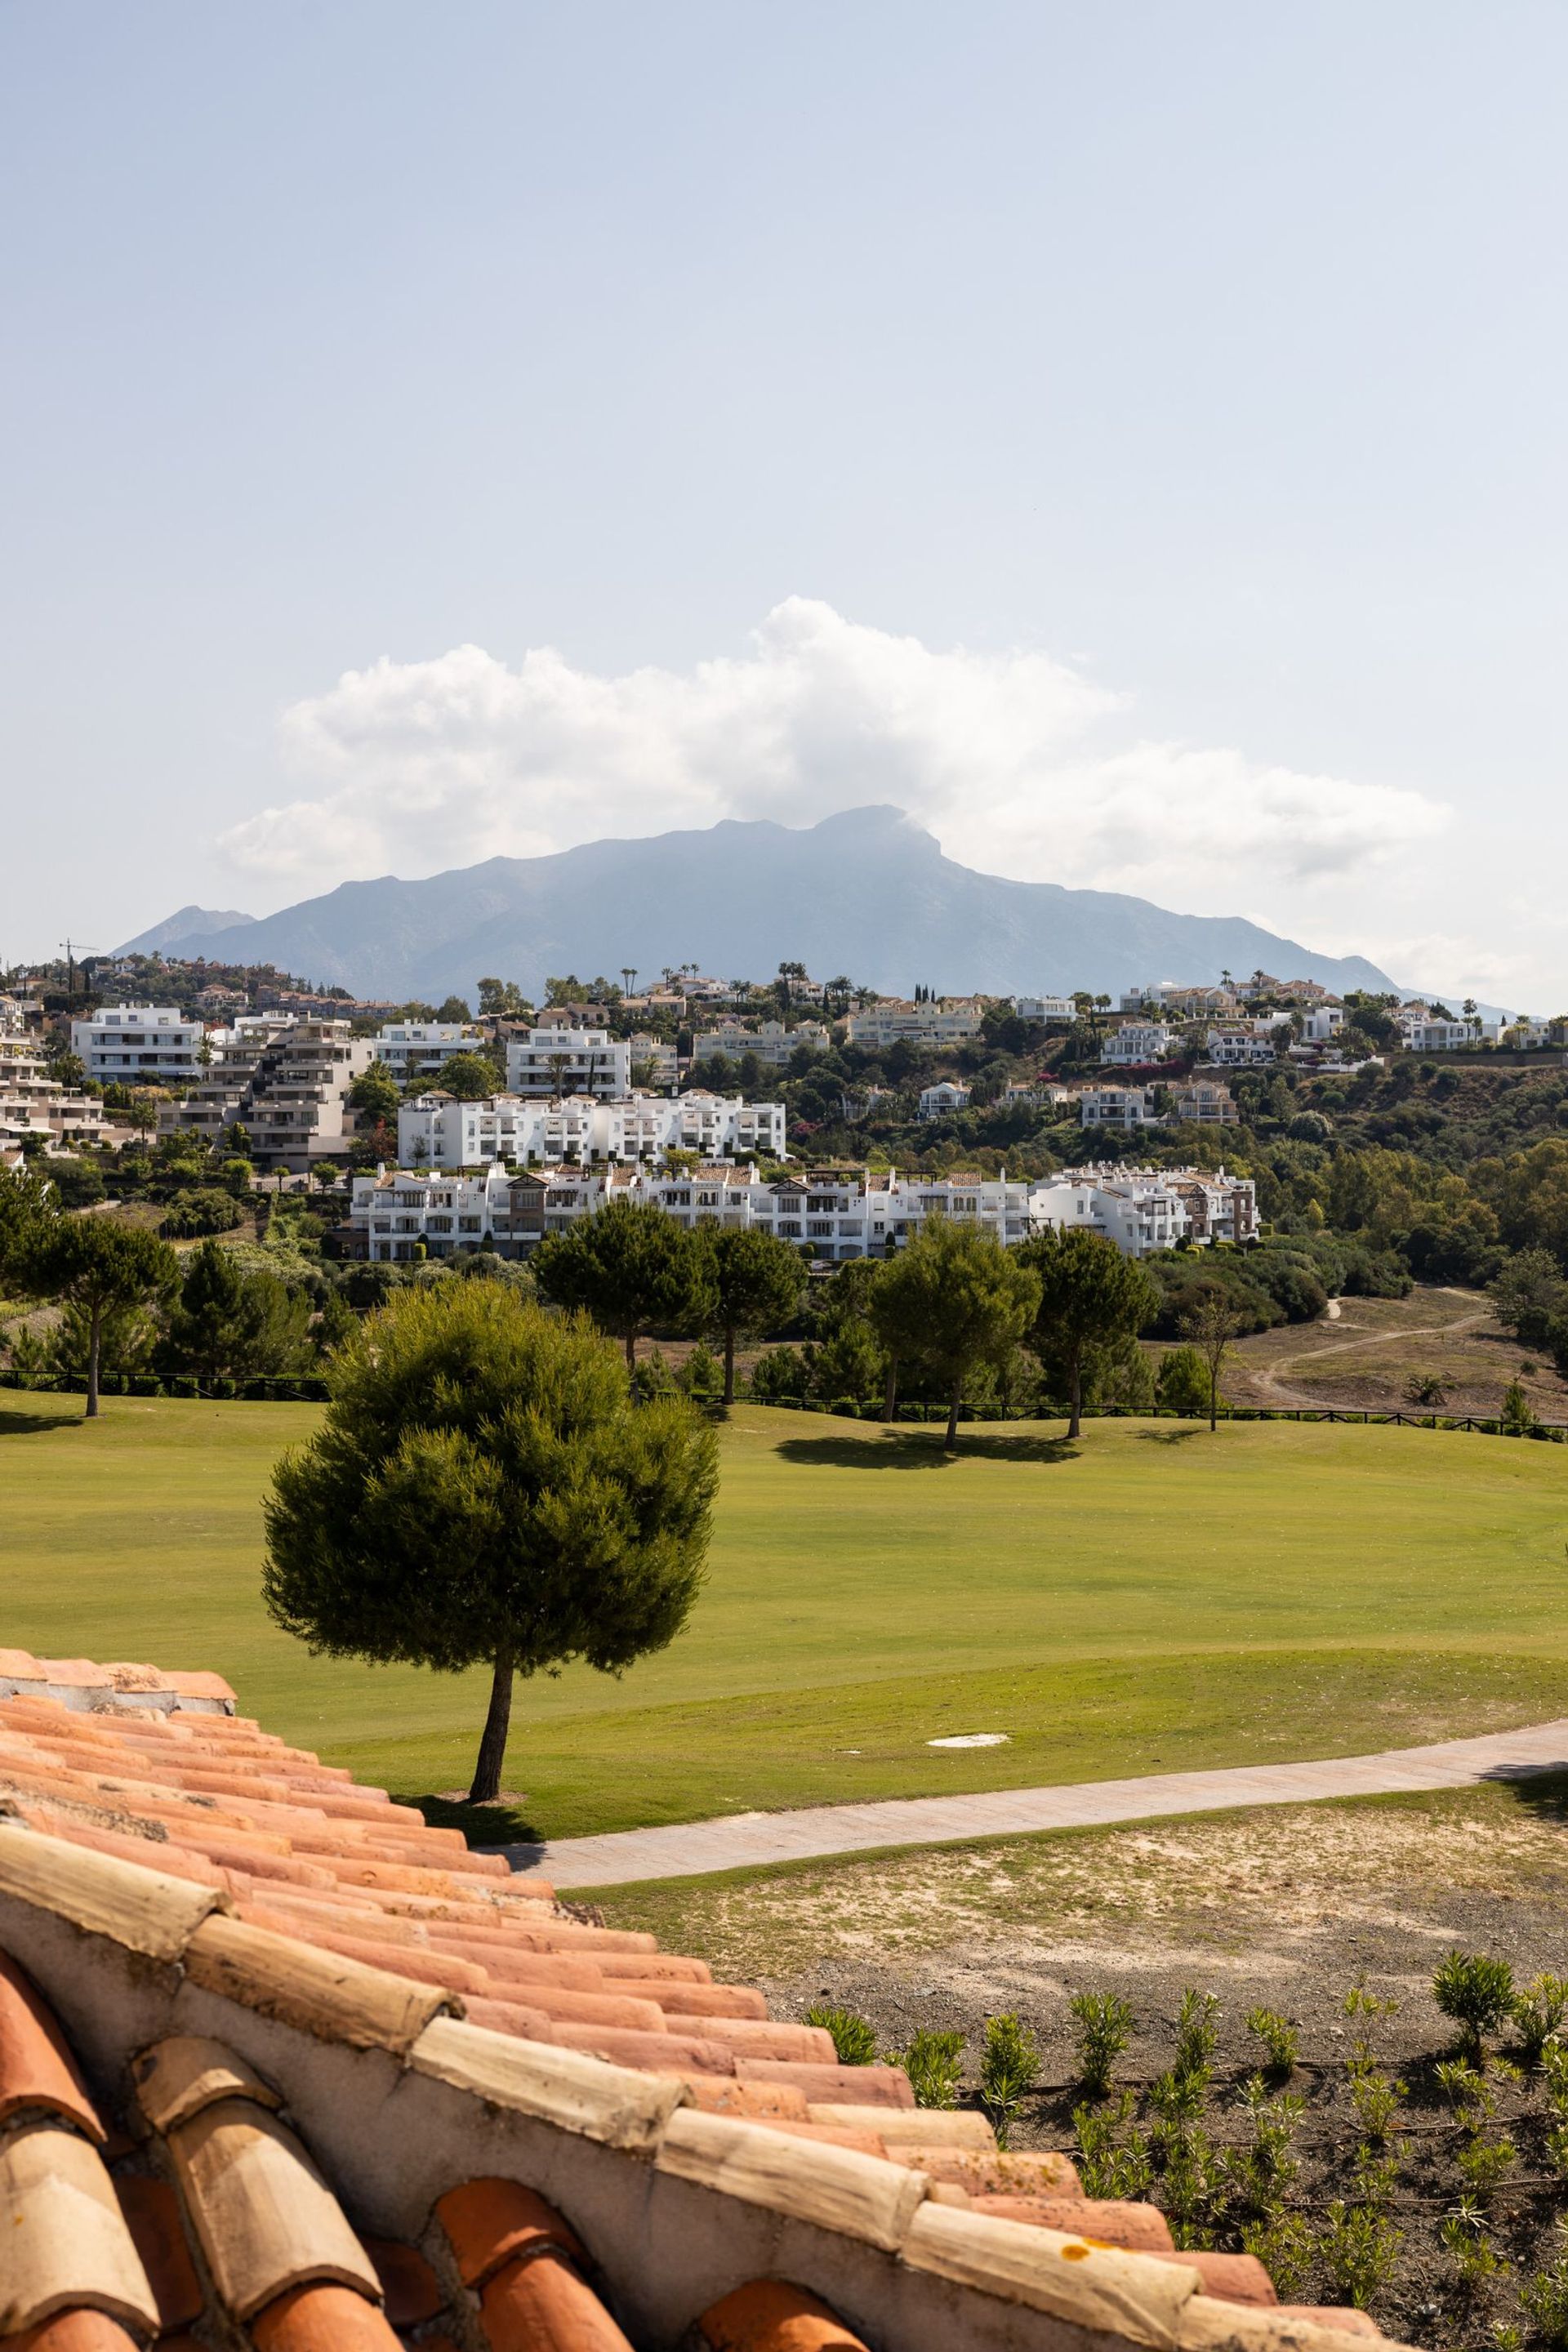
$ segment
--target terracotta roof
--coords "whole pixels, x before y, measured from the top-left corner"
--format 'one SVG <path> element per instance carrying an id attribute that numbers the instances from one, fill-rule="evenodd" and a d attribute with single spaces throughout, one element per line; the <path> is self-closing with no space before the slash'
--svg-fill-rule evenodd
<path id="1" fill-rule="evenodd" d="M 980 2115 L 919 2109 L 899 2067 L 840 2068 L 825 2033 L 769 2017 L 763 1997 L 637 1934 L 595 1927 L 406 1808 L 243 1720 L 219 1678 L 0 1651 L 0 2346 L 22 2352 L 122 2352 L 144 2343 L 321 2352 L 418 2344 L 426 2352 L 651 2352 L 680 2343 L 689 2352 L 1062 2352 L 1062 2327 L 1173 2352 L 1330 2352 L 1369 2327 L 1359 2314 L 1283 2309 L 1252 2257 L 1178 2252 L 1153 2207 L 1086 2200 L 1066 2156 L 1002 2154 Z"/>

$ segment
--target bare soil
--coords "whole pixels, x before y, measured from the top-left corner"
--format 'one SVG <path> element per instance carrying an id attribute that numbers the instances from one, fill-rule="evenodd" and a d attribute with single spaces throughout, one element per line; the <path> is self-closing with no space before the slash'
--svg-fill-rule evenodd
<path id="1" fill-rule="evenodd" d="M 1347 1298 L 1335 1302 L 1338 1311 L 1312 1325 L 1285 1326 L 1237 1341 L 1223 1389 L 1233 1403 L 1265 1406 L 1326 1405 L 1358 1410 L 1430 1410 L 1411 1402 L 1410 1382 L 1428 1377 L 1441 1382 L 1447 1398 L 1440 1409 L 1454 1415 L 1493 1416 L 1510 1383 L 1521 1381 L 1539 1418 L 1568 1423 L 1568 1385 L 1549 1360 L 1534 1355 L 1500 1328 L 1484 1294 L 1457 1288 L 1420 1286 L 1401 1300 Z"/>
<path id="2" fill-rule="evenodd" d="M 1335 2245 L 1331 2206 L 1364 2206 L 1355 2162 L 1367 2145 L 1346 2065 L 1361 2035 L 1399 2092 L 1397 2124 L 1369 2158 L 1394 2162 L 1379 2201 L 1387 2274 L 1359 2288 L 1384 2330 L 1434 2347 L 1492 2345 L 1494 2326 L 1518 2323 L 1521 2284 L 1556 2260 L 1568 2189 L 1545 2148 L 1552 2116 L 1539 2073 L 1510 2077 L 1507 2032 L 1493 2037 L 1487 2082 L 1498 2112 L 1481 2137 L 1512 2142 L 1500 2184 L 1475 2208 L 1495 2270 L 1470 2284 L 1439 2232 L 1468 2189 L 1458 2159 L 1469 2140 L 1435 2070 L 1455 2052 L 1454 2029 L 1431 1999 L 1432 1969 L 1447 1950 L 1487 1951 L 1510 1960 L 1518 1982 L 1563 1966 L 1568 1914 L 1568 1778 L 1451 1794 L 1294 1808 L 846 1861 L 742 1878 L 633 1889 L 597 1897 L 611 1925 L 651 1925 L 675 1948 L 702 1951 L 722 1973 L 763 1982 L 781 2016 L 832 2000 L 870 2019 L 884 2050 L 901 2050 L 918 2027 L 955 2030 L 964 2037 L 964 2103 L 975 2102 L 985 2019 L 1010 2011 L 1037 2037 L 1041 2078 L 1013 2123 L 1013 2146 L 1075 2148 L 1074 2109 L 1084 2103 L 1069 2000 L 1083 1991 L 1121 1994 L 1139 2021 L 1115 2084 L 1132 2095 L 1133 2113 L 1115 2137 L 1125 2151 L 1150 2127 L 1147 2086 L 1171 2064 L 1183 1991 L 1213 1992 L 1220 2002 L 1213 2078 L 1200 2127 L 1213 2149 L 1245 2150 L 1253 2127 L 1239 2094 L 1264 2057 L 1246 2019 L 1258 2006 L 1284 2013 L 1299 2032 L 1300 2064 L 1267 2087 L 1301 2099 L 1284 2236 L 1261 2250 L 1291 2298 L 1343 2302 L 1354 2284 Z M 1206 2193 L 1187 2206 L 1161 2169 L 1121 2185 L 1166 2206 L 1188 2242 L 1237 2248 L 1255 2213 L 1214 2158 Z M 1357 1986 L 1380 2004 L 1379 2014 L 1347 2014 L 1346 1999 Z"/>

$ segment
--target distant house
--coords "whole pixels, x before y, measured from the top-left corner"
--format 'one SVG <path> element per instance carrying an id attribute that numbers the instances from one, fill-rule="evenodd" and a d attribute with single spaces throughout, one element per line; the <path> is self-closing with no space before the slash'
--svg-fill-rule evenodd
<path id="1" fill-rule="evenodd" d="M 1239 1120 L 1239 1111 L 1227 1086 L 1218 1082 L 1194 1078 L 1191 1083 L 1173 1089 L 1170 1098 L 1169 1115 L 1173 1122 L 1211 1125 L 1233 1124 Z"/>
<path id="2" fill-rule="evenodd" d="M 923 1121 L 931 1121 L 952 1115 L 966 1108 L 970 1103 L 972 1092 L 970 1087 L 952 1081 L 942 1081 L 923 1089 L 919 1096 L 919 1117 Z"/>
<path id="3" fill-rule="evenodd" d="M 1083 1127 L 1121 1128 L 1127 1129 L 1156 1122 L 1153 1090 L 1145 1087 L 1102 1086 L 1088 1087 L 1079 1095 L 1080 1122 Z"/>
<path id="4" fill-rule="evenodd" d="M 1177 1032 L 1163 1024 L 1123 1022 L 1101 1047 L 1100 1060 L 1107 1066 L 1132 1067 L 1148 1065 L 1161 1060 L 1177 1042 Z"/>

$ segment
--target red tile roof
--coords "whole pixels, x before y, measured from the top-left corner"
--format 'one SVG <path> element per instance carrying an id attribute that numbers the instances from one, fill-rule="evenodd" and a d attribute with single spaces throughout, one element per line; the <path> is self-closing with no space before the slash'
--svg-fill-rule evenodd
<path id="1" fill-rule="evenodd" d="M 1266 2271 L 1249 2256 L 1178 2253 L 1154 2208 L 1086 2200 L 1065 2155 L 1002 2155 L 983 2116 L 919 2110 L 901 2068 L 838 2066 L 826 2033 L 770 2017 L 763 1997 L 637 1934 L 594 1927 L 408 1808 L 242 1720 L 218 1678 L 0 1652 L 0 2315 L 4 2352 L 117 2352 L 153 2335 L 168 2352 L 194 2327 L 272 2352 L 351 2352 L 400 2343 L 616 2352 L 687 2337 L 694 2352 L 913 2352 L 1059 2344 L 1060 2323 L 1178 2352 L 1328 2352 L 1361 2315 L 1279 2311 Z"/>

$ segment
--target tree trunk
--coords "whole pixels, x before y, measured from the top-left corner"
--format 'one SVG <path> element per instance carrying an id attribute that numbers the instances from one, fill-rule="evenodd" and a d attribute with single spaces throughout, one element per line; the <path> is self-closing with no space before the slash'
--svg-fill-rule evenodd
<path id="1" fill-rule="evenodd" d="M 1068 1433 L 1068 1439 L 1079 1437 L 1081 1425 L 1081 1363 L 1075 1358 L 1072 1368 L 1069 1425 Z"/>
<path id="2" fill-rule="evenodd" d="M 1217 1366 L 1211 1365 L 1209 1424 L 1212 1434 L 1215 1430 L 1217 1420 Z"/>
<path id="3" fill-rule="evenodd" d="M 99 1400 L 102 1310 L 95 1305 L 90 1311 L 86 1418 L 97 1417 L 100 1410 Z"/>
<path id="4" fill-rule="evenodd" d="M 896 1412 L 898 1366 L 895 1359 L 889 1356 L 885 1381 L 883 1410 L 881 1417 L 884 1423 L 893 1423 Z"/>
<path id="5" fill-rule="evenodd" d="M 961 1401 L 962 1379 L 957 1377 L 953 1383 L 950 1402 L 950 1408 L 944 1442 L 944 1450 L 951 1452 L 956 1450 L 959 1409 Z"/>
<path id="6" fill-rule="evenodd" d="M 724 1365 L 723 1402 L 726 1408 L 732 1406 L 734 1400 L 734 1369 L 735 1332 L 733 1325 L 727 1324 L 724 1328 Z"/>
<path id="7" fill-rule="evenodd" d="M 513 1664 L 511 1645 L 506 1644 L 497 1651 L 487 1718 L 479 1750 L 469 1793 L 469 1802 L 487 1802 L 500 1796 L 513 1694 Z"/>
<path id="8" fill-rule="evenodd" d="M 635 1352 L 636 1336 L 634 1332 L 628 1331 L 626 1336 L 625 1343 L 626 1364 L 628 1374 L 635 1374 L 636 1365 L 636 1357 Z"/>

